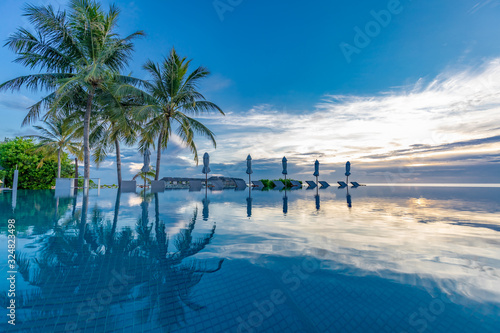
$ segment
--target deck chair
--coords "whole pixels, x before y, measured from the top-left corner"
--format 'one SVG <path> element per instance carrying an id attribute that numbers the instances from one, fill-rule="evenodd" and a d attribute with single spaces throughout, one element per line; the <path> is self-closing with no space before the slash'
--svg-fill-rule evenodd
<path id="1" fill-rule="evenodd" d="M 300 188 L 302 187 L 302 185 L 299 181 L 293 180 L 292 179 L 291 183 L 293 187 Z"/>
<path id="2" fill-rule="evenodd" d="M 121 191 L 124 193 L 132 192 L 136 192 L 137 187 L 136 185 L 136 181 L 134 180 L 130 181 L 122 181 L 121 186 Z"/>
<path id="3" fill-rule="evenodd" d="M 343 188 L 347 186 L 347 184 L 346 183 L 342 181 L 338 181 L 337 183 L 339 184 L 339 187 Z"/>
<path id="4" fill-rule="evenodd" d="M 236 179 L 235 181 L 236 185 L 236 189 L 234 190 L 239 191 L 246 189 L 247 186 L 245 181 L 240 179 Z"/>
<path id="5" fill-rule="evenodd" d="M 252 185 L 253 185 L 253 189 L 255 189 L 262 190 L 264 187 L 263 183 L 260 181 L 251 181 Z"/>
<path id="6" fill-rule="evenodd" d="M 328 182 L 324 181 L 319 181 L 319 183 L 321 186 L 321 188 L 326 188 L 330 186 L 330 184 Z"/>
<path id="7" fill-rule="evenodd" d="M 190 192 L 201 191 L 202 187 L 202 183 L 201 180 L 190 180 L 189 183 L 189 190 Z"/>
<path id="8" fill-rule="evenodd" d="M 314 181 L 306 181 L 307 185 L 308 185 L 308 189 L 312 189 L 318 186 L 316 184 Z"/>
<path id="9" fill-rule="evenodd" d="M 211 181 L 212 185 L 211 189 L 214 190 L 223 190 L 224 187 L 222 181 L 220 180 L 213 180 Z"/>
<path id="10" fill-rule="evenodd" d="M 275 185 L 274 189 L 280 190 L 284 189 L 285 186 L 282 181 L 273 181 L 274 186 Z"/>

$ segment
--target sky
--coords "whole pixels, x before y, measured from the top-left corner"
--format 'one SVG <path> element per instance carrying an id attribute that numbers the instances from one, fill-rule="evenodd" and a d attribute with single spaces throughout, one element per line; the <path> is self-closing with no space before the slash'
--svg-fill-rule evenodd
<path id="1" fill-rule="evenodd" d="M 217 149 L 202 137 L 197 140 L 200 157 L 205 151 L 210 153 L 212 174 L 246 178 L 246 156 L 251 153 L 253 159 L 254 179 L 281 177 L 281 158 L 286 155 L 289 165 L 289 177 L 302 180 L 313 180 L 314 160 L 320 160 L 320 179 L 332 182 L 343 179 L 345 161 L 352 163 L 352 180 L 368 183 L 458 183 L 500 183 L 500 0 L 434 1 L 430 0 L 338 1 L 319 0 L 314 2 L 245 0 L 137 1 L 118 0 L 113 2 L 122 10 L 119 30 L 123 35 L 143 29 L 147 36 L 136 42 L 136 49 L 126 73 L 144 79 L 150 79 L 141 67 L 147 59 L 160 62 L 174 45 L 180 54 L 192 59 L 193 66 L 205 65 L 212 73 L 200 88 L 204 95 L 223 109 L 227 116 L 208 115 L 198 118 L 216 133 Z M 21 126 L 27 107 L 45 94 L 22 91 L 0 93 L 0 138 L 32 134 L 33 128 Z M 197 166 L 188 150 L 174 137 L 169 148 L 162 153 L 161 176 L 201 176 L 201 165 Z M 1 2 L 2 21 L 0 35 L 4 40 L 19 27 L 30 27 L 22 13 L 22 1 L 7 0 Z M 0 82 L 31 72 L 12 61 L 16 56 L 5 47 L 0 49 Z M 129 179 L 142 167 L 142 158 L 135 146 L 122 148 L 124 179 Z M 98 168 L 92 164 L 91 174 L 109 184 L 116 182 L 115 155 L 111 154 Z M 37 1 L 32 4 L 50 4 L 64 8 L 66 1 Z M 101 1 L 107 7 L 111 1 Z"/>

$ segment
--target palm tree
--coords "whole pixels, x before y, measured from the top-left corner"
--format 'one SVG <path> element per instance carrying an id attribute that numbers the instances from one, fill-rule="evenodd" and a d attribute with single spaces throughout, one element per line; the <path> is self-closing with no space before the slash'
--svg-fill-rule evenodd
<path id="1" fill-rule="evenodd" d="M 84 145 L 84 178 L 90 178 L 90 146 L 89 139 L 91 115 L 95 97 L 105 90 L 104 82 L 110 77 L 114 76 L 122 82 L 130 84 L 140 84 L 141 81 L 128 76 L 117 75 L 118 72 L 126 66 L 133 50 L 132 39 L 144 35 L 142 31 L 138 31 L 124 38 L 120 37 L 116 32 L 119 9 L 112 4 L 106 13 L 95 0 L 70 0 L 69 11 L 55 11 L 51 5 L 45 6 L 26 5 L 25 14 L 35 30 L 35 34 L 22 27 L 9 37 L 6 45 L 18 55 L 15 61 L 33 69 L 47 72 L 17 77 L 0 85 L 0 90 L 10 89 L 17 90 L 24 86 L 33 90 L 48 90 L 52 92 L 31 107 L 23 122 L 25 125 L 39 118 L 42 107 L 53 114 L 63 105 L 71 104 L 73 96 L 85 96 L 83 141 Z"/>
<path id="2" fill-rule="evenodd" d="M 62 153 L 66 150 L 72 154 L 77 158 L 81 158 L 81 143 L 76 141 L 75 140 L 77 135 L 74 128 L 66 121 L 51 118 L 50 120 L 44 120 L 43 123 L 45 127 L 37 125 L 33 127 L 38 130 L 41 134 L 37 135 L 30 135 L 26 137 L 38 139 L 39 143 L 39 150 L 42 150 L 46 152 L 47 156 L 52 156 L 57 155 L 57 178 L 61 178 L 61 159 Z M 45 157 L 40 162 L 39 167 L 43 164 Z"/>
<path id="3" fill-rule="evenodd" d="M 120 143 L 123 142 L 130 147 L 136 140 L 136 134 L 139 130 L 139 124 L 134 120 L 131 107 L 140 105 L 132 96 L 122 96 L 117 93 L 116 88 L 111 87 L 116 83 L 112 82 L 108 85 L 107 93 L 102 95 L 100 99 L 100 103 L 103 107 L 98 113 L 97 122 L 90 134 L 90 142 L 93 149 L 93 159 L 98 166 L 105 159 L 109 152 L 115 151 L 116 157 L 116 161 L 118 185 L 120 188 L 122 180 Z"/>
<path id="4" fill-rule="evenodd" d="M 197 115 L 204 112 L 217 111 L 224 115 L 223 111 L 215 104 L 207 100 L 198 90 L 198 83 L 210 74 L 206 68 L 200 66 L 189 74 L 189 67 L 191 60 L 180 58 L 173 47 L 168 58 L 164 59 L 161 65 L 148 60 L 143 68 L 151 74 L 152 81 L 145 83 L 146 91 L 143 96 L 145 103 L 137 112 L 140 119 L 147 119 L 140 143 L 141 149 L 145 148 L 156 141 L 157 156 L 155 181 L 159 179 L 161 154 L 162 149 L 166 149 L 173 130 L 190 149 L 194 155 L 194 160 L 198 163 L 197 149 L 193 139 L 195 133 L 200 134 L 210 139 L 215 147 L 216 143 L 213 132 L 201 123 L 188 115 Z"/>

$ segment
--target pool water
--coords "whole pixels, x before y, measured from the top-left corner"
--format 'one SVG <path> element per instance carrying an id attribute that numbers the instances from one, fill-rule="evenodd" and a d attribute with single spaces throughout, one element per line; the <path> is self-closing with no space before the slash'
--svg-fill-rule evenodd
<path id="1" fill-rule="evenodd" d="M 25 332 L 488 332 L 500 332 L 500 188 L 412 187 L 368 186 L 355 189 L 339 189 L 279 191 L 248 191 L 193 192 L 175 190 L 158 193 L 121 193 L 113 189 L 95 190 L 69 198 L 56 198 L 53 191 L 19 191 L 14 212 L 10 192 L 0 193 L 0 261 L 4 278 L 0 279 L 3 314 L 0 331 Z M 17 247 L 16 302 L 16 326 L 9 325 L 6 308 L 9 301 L 7 273 L 7 221 L 16 218 Z"/>

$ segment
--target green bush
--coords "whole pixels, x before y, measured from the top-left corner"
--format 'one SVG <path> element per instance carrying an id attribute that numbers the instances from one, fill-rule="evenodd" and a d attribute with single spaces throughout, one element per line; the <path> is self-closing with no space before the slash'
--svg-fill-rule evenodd
<path id="1" fill-rule="evenodd" d="M 57 162 L 54 158 L 50 158 L 43 155 L 43 152 L 36 150 L 36 145 L 32 139 L 17 137 L 14 139 L 6 139 L 0 143 L 0 164 L 5 170 L 5 187 L 11 187 L 13 181 L 14 171 L 17 165 L 19 172 L 18 185 L 18 189 L 49 189 L 55 185 L 55 180 L 57 173 Z M 61 177 L 73 177 L 74 169 L 72 164 L 66 153 L 63 153 L 61 159 Z M 44 163 L 40 167 L 40 162 L 45 157 Z"/>
<path id="2" fill-rule="evenodd" d="M 264 188 L 271 189 L 275 187 L 273 181 L 280 181 L 284 183 L 286 188 L 292 188 L 292 183 L 290 182 L 294 179 L 286 179 L 286 181 L 283 179 L 281 178 L 276 180 L 263 179 L 259 180 L 263 183 L 264 187 Z M 302 185 L 302 181 L 298 181 L 301 183 Z"/>

